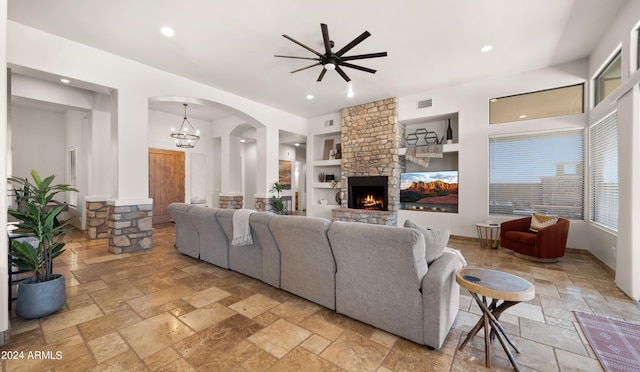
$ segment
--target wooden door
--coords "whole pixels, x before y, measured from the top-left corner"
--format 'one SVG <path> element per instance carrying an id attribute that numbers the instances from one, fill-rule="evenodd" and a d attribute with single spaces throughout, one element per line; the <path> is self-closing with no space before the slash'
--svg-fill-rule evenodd
<path id="1" fill-rule="evenodd" d="M 152 220 L 153 224 L 170 222 L 170 218 L 167 207 L 171 202 L 185 202 L 185 153 L 180 151 L 175 151 L 149 148 L 149 197 L 153 199 L 153 215 Z"/>

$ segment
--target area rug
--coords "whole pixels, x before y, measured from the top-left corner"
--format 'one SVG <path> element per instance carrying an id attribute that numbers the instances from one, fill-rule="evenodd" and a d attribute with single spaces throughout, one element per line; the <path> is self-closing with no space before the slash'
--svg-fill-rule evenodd
<path id="1" fill-rule="evenodd" d="M 605 371 L 640 371 L 640 325 L 625 322 L 602 317 L 591 314 L 573 311 L 589 343 L 596 354 L 601 364 Z"/>

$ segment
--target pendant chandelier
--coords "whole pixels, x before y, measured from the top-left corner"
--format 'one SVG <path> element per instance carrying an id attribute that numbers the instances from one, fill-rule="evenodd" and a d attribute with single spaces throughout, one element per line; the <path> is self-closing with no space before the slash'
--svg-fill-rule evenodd
<path id="1" fill-rule="evenodd" d="M 188 105 L 184 102 L 184 118 L 182 123 L 177 133 L 172 127 L 170 137 L 175 138 L 176 146 L 180 148 L 193 148 L 197 144 L 200 139 L 199 130 L 195 130 L 189 121 L 187 117 L 186 111 Z"/>

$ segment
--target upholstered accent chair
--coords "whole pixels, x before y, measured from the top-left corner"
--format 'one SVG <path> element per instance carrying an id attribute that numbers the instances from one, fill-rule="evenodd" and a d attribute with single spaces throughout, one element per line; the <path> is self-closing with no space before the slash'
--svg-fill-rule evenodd
<path id="1" fill-rule="evenodd" d="M 505 248 L 512 250 L 517 256 L 535 261 L 552 262 L 557 261 L 557 258 L 564 256 L 570 223 L 568 219 L 559 218 L 557 223 L 545 227 L 540 229 L 536 232 L 530 230 L 532 216 L 508 221 L 501 223 L 500 241 L 500 245 Z"/>

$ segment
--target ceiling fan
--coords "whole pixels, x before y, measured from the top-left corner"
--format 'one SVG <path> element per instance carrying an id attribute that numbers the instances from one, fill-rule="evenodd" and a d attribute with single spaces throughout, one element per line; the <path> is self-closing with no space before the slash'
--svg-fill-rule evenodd
<path id="1" fill-rule="evenodd" d="M 340 66 L 347 67 L 375 74 L 376 70 L 352 64 L 346 61 L 371 58 L 386 57 L 388 52 L 383 52 L 348 56 L 344 56 L 344 54 L 372 35 L 367 31 L 364 32 L 342 48 L 338 52 L 333 52 L 334 43 L 329 38 L 328 28 L 326 24 L 321 24 L 321 29 L 326 53 L 322 54 L 294 39 L 284 34 L 282 36 L 315 54 L 317 58 L 291 56 L 275 55 L 275 57 L 311 60 L 319 62 L 290 72 L 293 73 L 308 69 L 317 66 L 324 66 L 317 80 L 319 82 L 322 80 L 327 70 L 335 70 L 347 83 L 351 80 Z"/>

